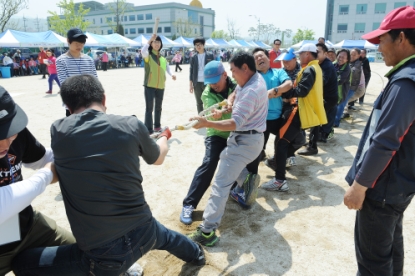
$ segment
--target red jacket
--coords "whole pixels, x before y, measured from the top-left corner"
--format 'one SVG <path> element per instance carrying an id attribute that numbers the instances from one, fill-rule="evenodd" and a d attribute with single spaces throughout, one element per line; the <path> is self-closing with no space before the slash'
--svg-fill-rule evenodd
<path id="1" fill-rule="evenodd" d="M 46 51 L 42 50 L 44 51 L 41 51 L 38 55 L 39 64 L 44 64 L 44 59 L 48 59 L 48 57 L 46 53 Z"/>
<path id="2" fill-rule="evenodd" d="M 274 62 L 274 61 L 281 53 L 281 51 L 276 52 L 273 49 L 269 51 L 270 67 L 273 68 L 278 68 L 276 69 L 282 68 L 282 66 L 281 61 Z"/>

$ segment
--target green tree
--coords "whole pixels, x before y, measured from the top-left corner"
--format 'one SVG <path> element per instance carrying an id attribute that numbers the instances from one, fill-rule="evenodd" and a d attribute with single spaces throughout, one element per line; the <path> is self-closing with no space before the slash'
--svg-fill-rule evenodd
<path id="1" fill-rule="evenodd" d="M 295 44 L 301 41 L 306 40 L 314 40 L 314 36 L 315 34 L 313 30 L 305 28 L 306 29 L 298 29 L 296 33 L 293 37 L 293 44 Z"/>
<path id="2" fill-rule="evenodd" d="M 107 18 L 107 24 L 111 27 L 114 32 L 120 34 L 120 35 L 124 35 L 124 29 L 121 24 L 123 18 L 126 12 L 130 10 L 131 4 L 127 3 L 126 0 L 115 0 L 108 6 L 110 10 L 111 10 L 115 20 L 112 20 L 112 16 L 110 21 Z"/>
<path id="3" fill-rule="evenodd" d="M 7 29 L 6 26 L 9 22 L 12 16 L 18 13 L 22 10 L 27 8 L 28 0 L 0 0 L 0 31 L 2 32 Z M 16 23 L 14 22 L 10 22 L 9 27 L 16 25 Z"/>
<path id="4" fill-rule="evenodd" d="M 75 7 L 75 4 L 73 0 L 62 0 L 56 5 L 62 10 L 63 14 L 59 16 L 56 12 L 50 11 L 47 12 L 52 16 L 49 20 L 49 24 L 51 27 L 51 29 L 60 34 L 65 36 L 68 30 L 75 27 L 79 28 L 84 31 L 90 24 L 90 22 L 84 20 L 85 15 L 87 15 L 90 9 L 84 9 L 82 3 Z"/>
<path id="5" fill-rule="evenodd" d="M 192 37 L 199 36 L 200 34 L 200 24 L 192 22 L 189 18 L 184 20 L 180 18 L 179 19 L 172 23 L 175 29 L 175 32 L 176 36 Z"/>
<path id="6" fill-rule="evenodd" d="M 229 39 L 229 35 L 223 30 L 216 30 L 218 31 L 213 31 L 211 34 L 211 38 L 218 38 L 225 39 Z"/>

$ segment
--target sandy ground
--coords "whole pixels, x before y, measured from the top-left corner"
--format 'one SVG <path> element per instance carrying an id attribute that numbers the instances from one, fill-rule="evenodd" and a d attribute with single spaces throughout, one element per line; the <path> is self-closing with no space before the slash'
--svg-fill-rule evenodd
<path id="1" fill-rule="evenodd" d="M 353 235 L 355 211 L 348 210 L 343 204 L 343 196 L 347 186 L 344 178 L 353 160 L 360 137 L 371 110 L 372 104 L 386 80 L 382 77 L 389 69 L 382 64 L 371 64 L 373 73 L 368 89 L 365 104 L 352 114 L 352 119 L 341 123 L 341 127 L 335 130 L 335 138 L 327 143 L 319 145 L 319 154 L 312 157 L 297 157 L 297 166 L 289 169 L 287 176 L 290 190 L 286 193 L 270 192 L 260 189 L 255 207 L 247 211 L 242 210 L 235 202 L 229 200 L 218 234 L 222 238 L 216 247 L 206 249 L 207 264 L 199 269 L 191 266 L 164 251 L 154 251 L 146 255 L 137 262 L 144 267 L 144 275 L 355 275 L 356 269 Z M 205 130 L 176 131 L 169 142 L 170 150 L 163 166 L 150 166 L 142 162 L 143 184 L 145 195 L 155 217 L 166 226 L 185 234 L 195 229 L 200 222 L 209 194 L 208 190 L 194 215 L 194 222 L 189 228 L 178 222 L 183 200 L 194 174 L 204 155 L 204 144 Z M 50 146 L 50 124 L 65 115 L 60 98 L 56 93 L 60 89 L 54 84 L 53 95 L 46 95 L 47 81 L 36 76 L 0 79 L 0 85 L 4 86 L 29 116 L 29 129 L 43 145 Z M 108 113 L 127 115 L 135 114 L 140 120 L 144 119 L 145 105 L 143 91 L 143 68 L 132 68 L 97 72 L 106 90 Z M 183 65 L 183 72 L 177 74 L 177 81 L 168 80 L 163 106 L 162 125 L 174 126 L 186 122 L 188 118 L 197 114 L 194 96 L 189 94 L 188 83 L 189 65 Z M 33 202 L 33 206 L 57 221 L 60 226 L 70 229 L 58 184 L 48 186 L 45 192 Z M 405 249 L 406 260 L 405 275 L 415 275 L 415 249 L 414 204 L 408 208 L 404 221 Z M 259 170 L 262 184 L 273 177 L 273 172 L 261 162 Z M 268 156 L 273 152 L 273 135 L 266 149 Z M 24 177 L 30 176 L 34 171 L 24 169 Z"/>

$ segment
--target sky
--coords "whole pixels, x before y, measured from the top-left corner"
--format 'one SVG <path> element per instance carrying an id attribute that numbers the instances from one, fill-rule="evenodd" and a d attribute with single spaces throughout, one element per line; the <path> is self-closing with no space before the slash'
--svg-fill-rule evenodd
<path id="1" fill-rule="evenodd" d="M 257 2 L 254 0 L 244 0 L 240 1 L 232 0 L 200 0 L 204 8 L 210 8 L 214 10 L 216 14 L 215 22 L 216 26 L 215 30 L 223 30 L 227 31 L 227 17 L 236 22 L 236 27 L 240 29 L 240 36 L 244 37 L 248 37 L 248 28 L 258 26 L 258 21 L 254 16 L 258 18 L 262 24 L 273 24 L 282 30 L 291 29 L 294 33 L 299 28 L 303 29 L 305 28 L 312 29 L 315 33 L 315 39 L 324 35 L 326 8 L 326 0 L 290 0 L 286 1 L 276 0 L 264 0 Z M 29 0 L 28 9 L 24 9 L 14 17 L 33 17 L 46 18 L 48 15 L 47 11 L 54 11 L 59 13 L 59 8 L 56 6 L 59 0 Z M 136 6 L 171 2 L 175 2 L 183 4 L 189 4 L 192 0 L 127 0 L 128 3 L 132 3 Z M 95 0 L 99 2 L 104 3 L 114 2 L 111 0 Z M 75 0 L 75 3 L 83 1 Z"/>

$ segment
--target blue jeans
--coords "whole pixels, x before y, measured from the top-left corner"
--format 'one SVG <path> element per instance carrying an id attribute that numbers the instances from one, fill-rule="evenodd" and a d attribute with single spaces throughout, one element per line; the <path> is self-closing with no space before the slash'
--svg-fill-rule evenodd
<path id="1" fill-rule="evenodd" d="M 30 249 L 25 251 L 20 254 L 13 260 L 12 267 L 16 276 L 25 275 L 61 276 L 72 275 L 94 275 L 105 276 L 120 275 L 127 271 L 129 267 L 149 251 L 154 249 L 165 250 L 186 262 L 190 262 L 197 258 L 199 251 L 198 245 L 185 236 L 181 234 L 166 228 L 153 218 L 150 222 L 131 231 L 125 235 L 101 247 L 85 251 L 82 251 L 76 244 L 61 246 Z"/>
<path id="2" fill-rule="evenodd" d="M 339 126 L 341 118 L 343 114 L 344 110 L 345 107 L 348 102 L 348 101 L 353 95 L 355 91 L 356 90 L 349 90 L 349 91 L 346 96 L 346 99 L 343 99 L 342 102 L 338 105 L 337 112 L 334 124 L 334 126 Z"/>
<path id="3" fill-rule="evenodd" d="M 410 203 L 412 198 L 403 203 L 394 205 L 386 204 L 367 198 L 364 201 L 361 211 L 356 212 L 355 233 L 355 248 L 358 267 L 357 276 L 388 275 L 395 275 L 393 276 L 403 275 L 404 257 L 404 244 L 402 232 L 402 221 L 404 212 Z"/>
<path id="4" fill-rule="evenodd" d="M 145 119 L 144 123 L 150 133 L 153 133 L 153 108 L 154 110 L 154 127 L 156 128 L 160 128 L 161 126 L 160 120 L 161 118 L 162 105 L 164 93 L 164 89 L 159 89 L 145 86 L 145 96 L 146 106 L 145 115 Z"/>
<path id="5" fill-rule="evenodd" d="M 336 103 L 336 105 L 333 105 L 331 108 L 325 109 L 328 123 L 322 126 L 320 131 L 327 135 L 331 132 L 332 129 L 335 122 L 335 120 L 338 108 Z"/>
<path id="6" fill-rule="evenodd" d="M 50 74 L 49 77 L 48 81 L 49 85 L 49 91 L 52 91 L 52 86 L 54 79 L 55 81 L 58 85 L 60 88 L 60 83 L 58 78 L 57 75 L 58 74 Z"/>

